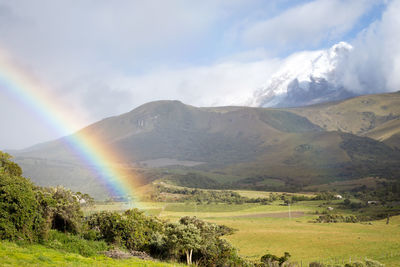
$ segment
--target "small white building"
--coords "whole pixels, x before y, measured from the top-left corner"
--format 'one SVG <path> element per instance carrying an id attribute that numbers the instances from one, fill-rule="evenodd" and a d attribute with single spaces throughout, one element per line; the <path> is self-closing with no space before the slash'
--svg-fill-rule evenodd
<path id="1" fill-rule="evenodd" d="M 334 197 L 337 199 L 341 199 L 344 198 L 340 195 L 335 195 Z"/>
<path id="2" fill-rule="evenodd" d="M 331 211 L 335 209 L 332 207 L 327 207 L 327 210 Z"/>

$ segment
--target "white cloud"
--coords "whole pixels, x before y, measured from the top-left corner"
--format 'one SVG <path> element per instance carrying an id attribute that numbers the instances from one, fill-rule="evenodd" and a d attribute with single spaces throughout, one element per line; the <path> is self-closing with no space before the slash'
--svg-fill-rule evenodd
<path id="1" fill-rule="evenodd" d="M 129 110 L 139 105 L 153 100 L 170 99 L 177 99 L 189 104 L 197 106 L 208 106 L 227 105 L 244 103 L 252 94 L 252 89 L 257 87 L 263 83 L 268 76 L 272 73 L 279 61 L 275 59 L 266 59 L 264 60 L 248 62 L 228 61 L 209 66 L 187 67 L 180 69 L 162 69 L 144 75 L 136 76 L 125 76 L 118 74 L 108 78 L 109 84 L 103 87 L 106 91 L 112 89 L 107 94 L 112 94 L 113 101 L 105 102 L 98 98 L 89 100 L 92 105 L 102 104 L 102 112 L 107 111 L 109 116 L 111 110 L 116 114 Z M 83 86 L 87 88 L 93 88 L 94 92 L 87 92 L 88 97 L 93 95 L 101 86 L 88 86 L 84 84 Z M 101 96 L 106 97 L 106 93 Z M 107 114 L 101 114 L 102 117 Z"/>
<path id="2" fill-rule="evenodd" d="M 307 45 L 316 45 L 327 39 L 329 40 L 338 38 L 353 28 L 354 25 L 358 20 L 367 10 L 373 6 L 374 1 L 365 0 L 355 1 L 333 0 L 318 0 L 293 7 L 283 12 L 272 18 L 249 25 L 243 30 L 242 37 L 244 43 L 254 46 L 264 46 L 278 48 L 282 48 L 303 47 Z"/>
<path id="3" fill-rule="evenodd" d="M 353 43 L 354 49 L 349 58 L 341 67 L 341 71 L 345 74 L 343 84 L 348 88 L 358 93 L 371 93 L 395 91 L 400 90 L 400 26 L 400 1 L 391 1 L 383 15 L 381 20 L 372 24 L 366 29 L 359 34 Z"/>

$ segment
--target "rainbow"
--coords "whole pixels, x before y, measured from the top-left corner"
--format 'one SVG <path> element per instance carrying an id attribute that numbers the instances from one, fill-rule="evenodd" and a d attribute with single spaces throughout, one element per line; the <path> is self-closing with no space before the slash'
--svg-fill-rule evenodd
<path id="1" fill-rule="evenodd" d="M 42 119 L 60 135 L 65 135 L 74 132 L 78 125 L 82 125 L 70 115 L 67 109 L 63 109 L 56 96 L 51 94 L 51 90 L 40 82 L 32 75 L 27 71 L 17 65 L 7 52 L 0 50 L 0 89 L 8 92 L 14 97 L 21 101 Z M 83 163 L 106 185 L 109 192 L 114 195 L 132 198 L 134 207 L 143 208 L 142 204 L 139 199 L 140 194 L 138 190 L 139 184 L 138 177 L 134 174 L 130 168 L 123 167 L 120 163 L 123 162 L 119 155 L 113 148 L 101 141 L 99 137 L 95 136 L 84 131 L 79 131 L 74 134 L 61 139 L 70 147 Z"/>

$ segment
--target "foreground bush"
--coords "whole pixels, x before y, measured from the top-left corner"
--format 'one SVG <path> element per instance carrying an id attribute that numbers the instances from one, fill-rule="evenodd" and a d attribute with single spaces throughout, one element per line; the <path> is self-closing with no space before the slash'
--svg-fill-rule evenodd
<path id="1" fill-rule="evenodd" d="M 22 176 L 22 171 L 20 167 L 10 160 L 11 156 L 0 151 L 0 239 L 36 241 L 46 239 L 50 229 L 55 229 L 64 232 L 70 232 L 76 234 L 81 232 L 83 216 L 79 202 L 79 197 L 70 191 L 62 187 L 50 188 L 44 188 L 38 187 Z"/>
<path id="2" fill-rule="evenodd" d="M 21 176 L 22 172 L 18 165 L 10 161 L 11 156 L 0 151 L 0 239 L 37 241 L 41 237 L 43 225 L 43 221 L 33 184 L 29 181 Z"/>
<path id="3" fill-rule="evenodd" d="M 45 219 L 47 223 L 47 228 L 55 229 L 63 232 L 67 232 L 77 234 L 82 231 L 83 221 L 83 213 L 81 209 L 78 196 L 69 190 L 61 186 L 56 187 L 42 188 L 37 188 L 38 193 L 38 199 L 40 206 L 42 210 L 42 214 Z"/>
<path id="4" fill-rule="evenodd" d="M 140 250 L 149 251 L 149 249 L 153 234 L 161 231 L 163 226 L 160 220 L 144 215 L 144 213 L 136 209 L 135 209 L 125 211 L 122 215 L 116 212 L 102 212 L 93 214 L 87 218 L 87 222 L 88 230 L 85 236 L 88 238 L 96 240 L 103 240 L 110 244 L 123 247 L 132 250 Z"/>

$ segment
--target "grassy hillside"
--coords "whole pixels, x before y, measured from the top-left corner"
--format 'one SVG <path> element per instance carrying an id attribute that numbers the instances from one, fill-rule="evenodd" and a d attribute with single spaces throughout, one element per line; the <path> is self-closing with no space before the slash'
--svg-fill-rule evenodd
<path id="1" fill-rule="evenodd" d="M 305 117 L 315 124 L 328 131 L 340 131 L 360 135 L 370 136 L 378 140 L 383 140 L 388 138 L 392 135 L 400 132 L 400 126 L 398 120 L 400 117 L 400 91 L 393 93 L 372 95 L 365 95 L 337 102 L 316 105 L 300 108 L 286 109 L 289 111 Z"/>
<path id="2" fill-rule="evenodd" d="M 369 137 L 383 142 L 393 147 L 400 148 L 400 119 L 398 118 L 389 121 L 380 125 L 369 131 L 364 135 Z"/>

